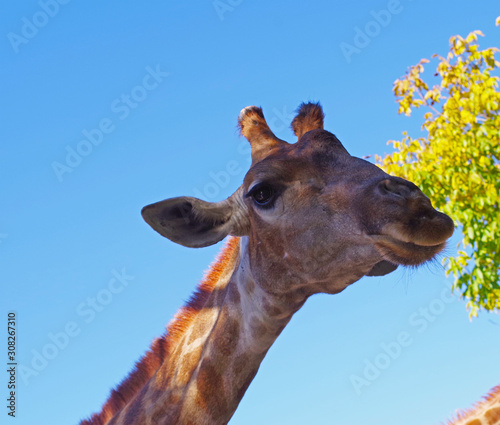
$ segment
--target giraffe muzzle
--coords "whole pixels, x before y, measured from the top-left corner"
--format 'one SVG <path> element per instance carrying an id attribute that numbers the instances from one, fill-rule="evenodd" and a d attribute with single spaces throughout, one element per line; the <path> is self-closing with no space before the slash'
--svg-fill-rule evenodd
<path id="1" fill-rule="evenodd" d="M 380 206 L 378 219 L 382 218 L 382 224 L 372 231 L 372 237 L 377 247 L 383 254 L 385 259 L 403 265 L 418 265 L 432 259 L 445 248 L 446 242 L 454 232 L 454 224 L 450 217 L 434 209 L 430 201 L 417 186 L 403 179 L 395 177 L 387 177 L 377 183 L 375 187 L 377 202 Z"/>

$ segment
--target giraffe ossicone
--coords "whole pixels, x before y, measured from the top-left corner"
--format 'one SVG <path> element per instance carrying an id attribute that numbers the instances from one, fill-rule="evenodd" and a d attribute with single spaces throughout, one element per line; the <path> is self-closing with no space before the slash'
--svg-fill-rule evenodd
<path id="1" fill-rule="evenodd" d="M 433 208 L 430 201 L 413 183 L 390 176 L 373 164 L 350 155 L 335 135 L 323 129 L 324 116 L 320 104 L 308 103 L 300 106 L 291 126 L 299 141 L 288 143 L 276 137 L 267 124 L 261 109 L 255 106 L 244 108 L 238 119 L 241 134 L 249 140 L 252 150 L 252 164 L 241 185 L 227 200 L 214 203 L 191 197 L 172 198 L 145 207 L 142 212 L 145 221 L 162 236 L 187 247 L 201 247 L 215 244 L 230 235 L 227 244 L 187 305 L 180 310 L 168 326 L 165 335 L 157 339 L 129 376 L 113 391 L 101 411 L 81 425 L 180 424 L 225 424 L 230 420 L 266 353 L 296 311 L 315 293 L 336 294 L 364 276 L 386 275 L 401 265 L 419 265 L 434 258 L 445 246 L 454 229 L 453 220 Z"/>

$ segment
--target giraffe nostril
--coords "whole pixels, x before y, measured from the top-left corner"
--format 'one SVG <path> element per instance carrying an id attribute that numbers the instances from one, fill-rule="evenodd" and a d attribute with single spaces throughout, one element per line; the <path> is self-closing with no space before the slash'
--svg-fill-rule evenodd
<path id="1" fill-rule="evenodd" d="M 400 181 L 395 179 L 383 179 L 379 184 L 381 189 L 384 194 L 396 195 L 397 196 L 406 199 L 410 196 L 411 190 L 404 180 Z"/>
<path id="2" fill-rule="evenodd" d="M 420 213 L 420 217 L 421 221 L 427 221 L 433 219 L 435 215 L 435 213 L 434 211 L 426 210 L 421 212 Z"/>

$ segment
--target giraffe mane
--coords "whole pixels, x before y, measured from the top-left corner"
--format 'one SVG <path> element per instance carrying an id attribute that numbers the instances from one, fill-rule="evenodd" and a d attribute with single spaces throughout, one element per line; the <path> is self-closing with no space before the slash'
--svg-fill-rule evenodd
<path id="1" fill-rule="evenodd" d="M 94 413 L 89 419 L 81 421 L 80 425 L 104 425 L 136 396 L 158 370 L 170 353 L 170 349 L 180 340 L 198 312 L 202 309 L 225 269 L 239 251 L 239 237 L 230 237 L 207 272 L 188 302 L 178 311 L 168 325 L 163 335 L 153 340 L 149 349 L 136 363 L 129 375 L 114 389 L 112 389 L 107 400 L 103 405 L 99 413 Z"/>
<path id="2" fill-rule="evenodd" d="M 471 416 L 479 410 L 486 407 L 490 403 L 497 398 L 500 399 L 500 384 L 490 390 L 489 393 L 484 396 L 483 399 L 477 402 L 469 408 L 464 410 L 460 410 L 456 413 L 454 418 L 448 421 L 447 421 L 446 425 L 457 425 L 461 421 L 465 421 L 471 418 Z"/>

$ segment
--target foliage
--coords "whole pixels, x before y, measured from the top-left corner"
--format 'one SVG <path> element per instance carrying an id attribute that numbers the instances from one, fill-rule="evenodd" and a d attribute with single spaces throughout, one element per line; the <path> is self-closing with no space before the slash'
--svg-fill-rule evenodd
<path id="1" fill-rule="evenodd" d="M 399 105 L 399 112 L 409 116 L 414 108 L 422 108 L 426 110 L 422 127 L 425 137 L 413 138 L 405 132 L 401 141 L 390 141 L 396 151 L 382 158 L 377 156 L 377 163 L 389 173 L 409 179 L 419 186 L 431 199 L 435 207 L 453 218 L 464 236 L 458 246 L 458 255 L 444 258 L 447 275 L 452 274 L 455 278 L 453 288 L 458 291 L 468 300 L 467 305 L 471 317 L 477 316 L 479 309 L 494 310 L 500 308 L 500 288 L 499 281 L 500 259 L 500 216 L 499 207 L 500 171 L 500 93 L 498 89 L 499 78 L 492 74 L 500 65 L 495 59 L 496 48 L 479 49 L 478 36 L 484 35 L 479 31 L 474 31 L 465 38 L 455 36 L 450 38 L 450 50 L 446 58 L 435 54 L 432 59 L 438 62 L 435 77 L 438 83 L 431 87 L 420 77 L 429 60 L 424 59 L 409 69 L 404 77 L 395 81 L 393 90 Z"/>

